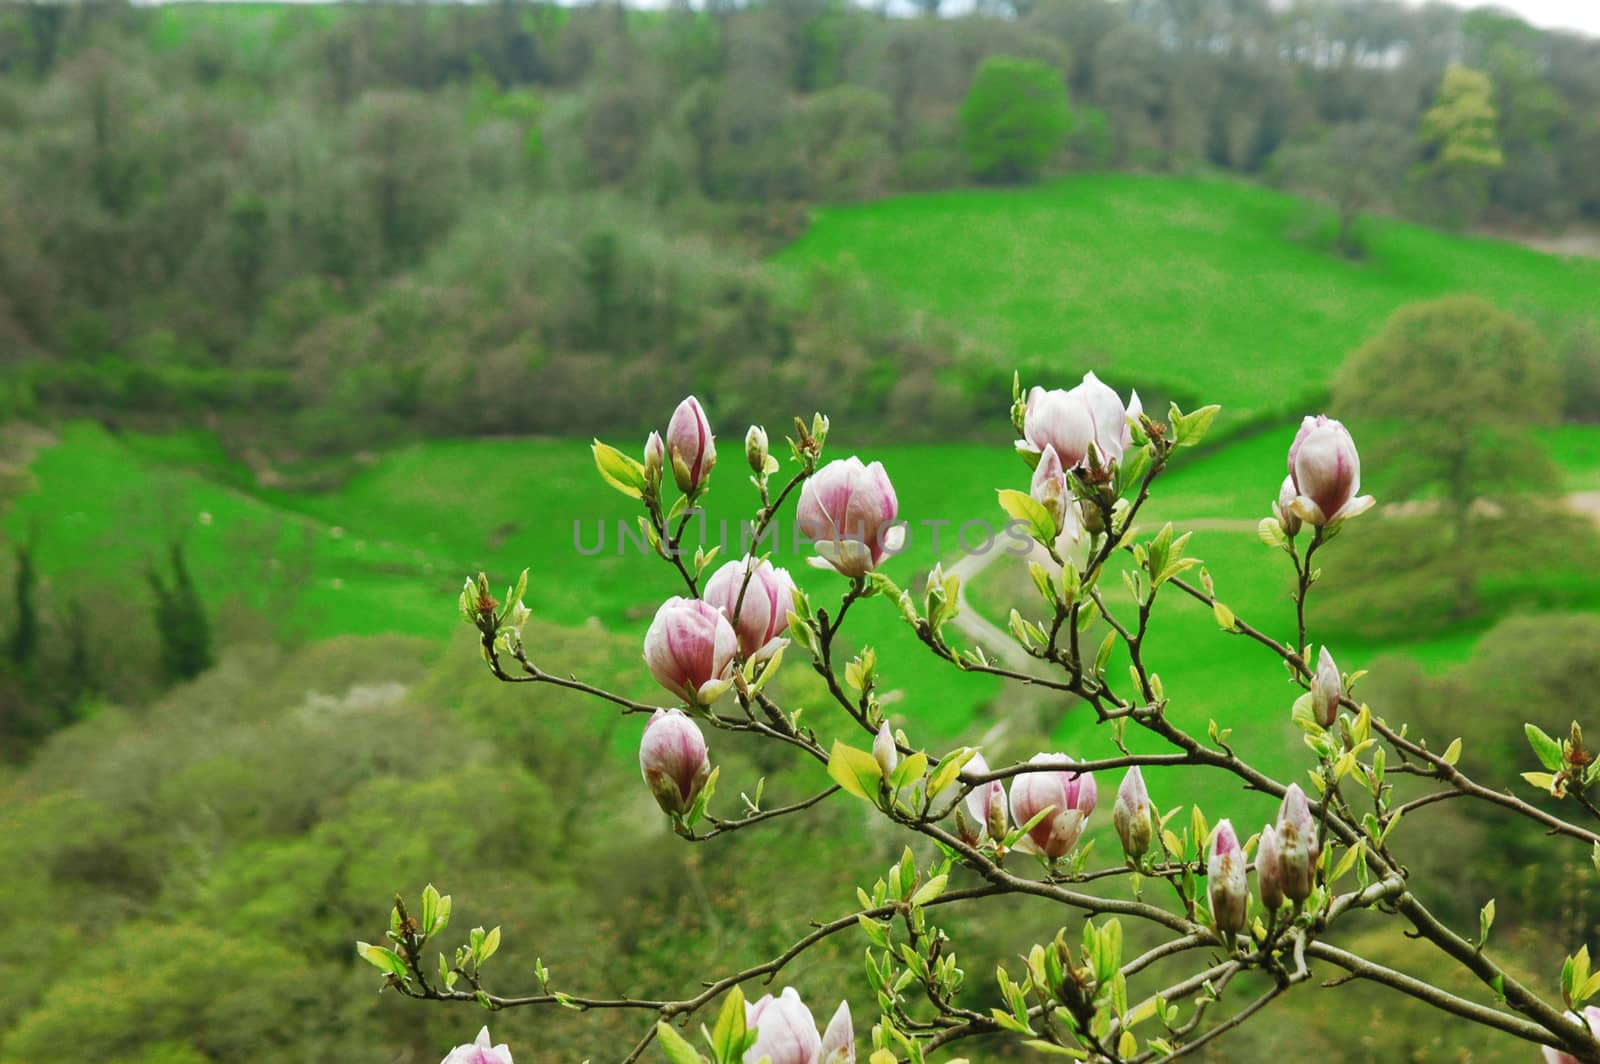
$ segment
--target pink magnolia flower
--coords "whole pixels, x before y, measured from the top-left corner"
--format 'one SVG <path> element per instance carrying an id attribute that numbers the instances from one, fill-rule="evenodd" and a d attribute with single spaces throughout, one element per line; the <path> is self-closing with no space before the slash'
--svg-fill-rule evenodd
<path id="1" fill-rule="evenodd" d="M 1018 842 L 1018 850 L 1042 854 L 1054 860 L 1068 853 L 1077 842 L 1097 803 L 1097 793 L 1092 773 L 1052 768 L 1027 772 L 1016 777 L 1010 792 L 1011 815 L 1016 824 L 1023 825 L 1047 807 L 1052 810 Z M 1064 764 L 1072 761 L 1066 755 L 1038 753 L 1028 763 Z"/>
<path id="2" fill-rule="evenodd" d="M 765 1057 L 773 1064 L 855 1064 L 855 1042 L 852 1021 L 847 1002 L 841 1002 L 823 1035 L 819 1037 L 813 1015 L 793 988 L 785 988 L 777 999 L 769 993 L 753 1004 L 746 1003 L 746 1027 L 757 1030 L 757 1039 L 744 1056 L 744 1064 L 757 1064 Z"/>
<path id="3" fill-rule="evenodd" d="M 1245 856 L 1229 820 L 1223 819 L 1216 826 L 1207 870 L 1208 882 L 1208 894 L 1214 919 L 1219 930 L 1239 932 L 1245 925 L 1248 896 Z"/>
<path id="4" fill-rule="evenodd" d="M 1554 1048 L 1546 1046 L 1541 1048 L 1545 1064 L 1580 1064 L 1578 1058 Z M 1600 1007 L 1590 1006 L 1583 1010 L 1584 1019 L 1590 1031 L 1600 1037 Z"/>
<path id="5" fill-rule="evenodd" d="M 690 810 L 712 771 L 705 741 L 698 725 L 679 709 L 658 709 L 649 720 L 642 735 L 639 756 L 642 775 L 661 809 L 668 814 L 681 814 Z"/>
<path id="6" fill-rule="evenodd" d="M 1307 523 L 1318 526 L 1330 525 L 1363 513 L 1375 503 L 1371 496 L 1360 496 L 1360 467 L 1359 456 L 1350 434 L 1340 422 L 1319 415 L 1305 418 L 1288 454 L 1288 468 L 1296 494 L 1291 506 L 1292 512 Z"/>
<path id="7" fill-rule="evenodd" d="M 692 395 L 681 402 L 672 415 L 665 439 L 666 448 L 678 487 L 686 494 L 691 494 L 704 484 L 716 461 L 714 438 L 707 418 L 698 400 Z"/>
<path id="8" fill-rule="evenodd" d="M 1128 441 L 1127 408 L 1114 391 L 1090 372 L 1085 375 L 1081 383 L 1070 390 L 1034 388 L 1029 391 L 1024 416 L 1023 438 L 1018 448 L 1040 455 L 1047 449 L 1054 450 L 1063 468 L 1072 469 L 1084 464 L 1092 443 L 1107 465 L 1120 460 Z"/>
<path id="9" fill-rule="evenodd" d="M 704 600 L 720 610 L 733 622 L 742 656 L 747 660 L 764 660 L 787 642 L 780 637 L 789 625 L 788 615 L 794 606 L 795 584 L 786 570 L 775 567 L 765 559 L 754 565 L 746 587 L 746 573 L 753 560 L 747 557 L 742 560 L 729 561 L 715 572 L 704 588 Z"/>
<path id="10" fill-rule="evenodd" d="M 488 1027 L 484 1026 L 473 1043 L 456 1047 L 444 1058 L 441 1064 L 513 1064 L 513 1059 L 507 1044 L 492 1046 Z"/>
<path id="11" fill-rule="evenodd" d="M 820 559 L 812 559 L 812 564 L 833 568 L 845 576 L 860 577 L 876 568 L 885 557 L 899 550 L 904 542 L 904 526 L 896 523 L 898 505 L 896 494 L 880 462 L 865 465 L 856 456 L 831 462 L 806 481 L 797 507 L 797 520 L 800 531 L 813 542 Z"/>
<path id="12" fill-rule="evenodd" d="M 673 596 L 659 608 L 645 636 L 644 656 L 653 676 L 672 693 L 695 704 L 710 705 L 731 686 L 731 668 L 738 645 L 738 636 L 722 611 L 704 601 Z"/>
<path id="13" fill-rule="evenodd" d="M 965 801 L 966 811 L 972 822 L 973 830 L 981 835 L 986 833 L 991 838 L 1001 842 L 1009 829 L 1007 810 L 1007 795 L 1003 782 L 998 779 L 976 785 L 967 795 Z M 963 767 L 963 775 L 984 775 L 990 772 L 990 767 L 980 752 L 974 754 Z"/>

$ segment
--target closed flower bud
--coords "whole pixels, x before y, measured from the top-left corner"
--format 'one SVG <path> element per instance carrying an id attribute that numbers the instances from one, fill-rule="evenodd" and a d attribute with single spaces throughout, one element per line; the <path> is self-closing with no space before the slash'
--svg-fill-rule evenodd
<path id="1" fill-rule="evenodd" d="M 855 1064 L 855 1040 L 851 1016 L 847 1003 L 842 1002 L 832 1017 L 825 1034 L 819 1036 L 813 1016 L 794 988 L 785 988 L 780 996 L 765 995 L 755 1003 L 746 1003 L 746 1027 L 757 1032 L 756 1040 L 743 1057 L 744 1064 L 757 1064 L 764 1059 L 773 1064 Z"/>
<path id="2" fill-rule="evenodd" d="M 665 466 L 665 445 L 659 433 L 652 430 L 648 437 L 644 451 L 644 465 L 646 482 L 653 487 L 659 487 Z"/>
<path id="3" fill-rule="evenodd" d="M 1030 390 L 1024 414 L 1022 449 L 1041 456 L 1046 449 L 1054 450 L 1063 468 L 1069 470 L 1085 464 L 1091 444 L 1095 445 L 1103 462 L 1111 464 L 1121 459 L 1127 434 L 1127 408 L 1113 391 L 1092 373 L 1087 373 L 1079 385 L 1070 390 L 1047 390 L 1036 387 Z"/>
<path id="4" fill-rule="evenodd" d="M 1209 899 L 1215 924 L 1219 930 L 1237 933 L 1245 927 L 1248 898 L 1245 857 L 1229 820 L 1223 819 L 1216 826 L 1207 870 Z"/>
<path id="5" fill-rule="evenodd" d="M 895 738 L 886 720 L 880 726 L 872 748 L 872 753 L 885 779 L 892 775 L 899 763 L 899 754 Z"/>
<path id="6" fill-rule="evenodd" d="M 904 543 L 904 526 L 896 523 L 898 499 L 881 463 L 864 464 L 856 456 L 830 462 L 805 482 L 795 515 L 799 529 L 814 544 L 818 557 L 811 564 L 832 568 L 845 576 L 860 577 L 876 568 L 885 557 L 898 551 Z"/>
<path id="7" fill-rule="evenodd" d="M 1304 522 L 1317 526 L 1331 525 L 1362 513 L 1374 504 L 1372 496 L 1359 496 L 1360 482 L 1359 456 L 1349 433 L 1340 422 L 1320 415 L 1306 417 L 1289 451 L 1288 469 L 1296 494 L 1290 508 Z"/>
<path id="8" fill-rule="evenodd" d="M 1082 528 L 1061 461 L 1054 449 L 1047 449 L 1042 453 L 1032 479 L 1030 494 L 1051 516 L 1055 522 L 1058 548 L 1064 548 L 1082 538 Z"/>
<path id="9" fill-rule="evenodd" d="M 1276 833 L 1272 825 L 1266 825 L 1261 832 L 1257 848 L 1256 861 L 1259 895 L 1268 912 L 1275 911 L 1282 906 L 1285 896 L 1283 890 L 1279 847 Z"/>
<path id="10" fill-rule="evenodd" d="M 684 494 L 693 494 L 703 487 L 716 461 L 714 438 L 707 418 L 697 399 L 692 395 L 681 402 L 672 415 L 665 439 L 666 448 L 678 487 Z"/>
<path id="11" fill-rule="evenodd" d="M 1281 877 L 1281 888 L 1285 897 L 1294 902 L 1304 901 L 1310 894 L 1314 883 L 1315 865 L 1318 849 L 1316 838 L 1316 823 L 1304 792 L 1295 784 L 1290 784 L 1281 805 L 1275 833 Z"/>
<path id="12" fill-rule="evenodd" d="M 1007 815 L 1008 807 L 1006 790 L 1002 781 L 994 780 L 978 784 L 966 795 L 965 804 L 975 831 L 979 835 L 987 834 L 991 839 L 1002 841 L 1010 828 Z M 991 771 L 989 766 L 981 753 L 974 753 L 963 767 L 963 775 L 985 775 Z"/>
<path id="13" fill-rule="evenodd" d="M 852 1017 L 847 1002 L 842 1000 L 823 1035 L 819 1064 L 856 1064 L 855 1039 Z"/>
<path id="14" fill-rule="evenodd" d="M 1148 849 L 1153 837 L 1153 823 L 1150 801 L 1139 767 L 1134 765 L 1128 771 L 1119 787 L 1113 809 L 1113 824 L 1127 855 L 1137 861 Z"/>
<path id="15" fill-rule="evenodd" d="M 1343 689 L 1340 671 L 1327 647 L 1323 646 L 1320 651 L 1318 665 L 1311 684 L 1312 708 L 1315 720 L 1326 729 L 1332 727 L 1337 718 Z"/>
<path id="16" fill-rule="evenodd" d="M 1011 787 L 1010 802 L 1012 820 L 1019 825 L 1025 824 L 1044 809 L 1051 809 L 1018 843 L 1018 849 L 1043 855 L 1054 860 L 1066 855 L 1075 845 L 1096 805 L 1097 795 L 1092 773 L 1051 768 L 1028 772 L 1018 776 Z M 1061 764 L 1071 762 L 1066 755 L 1039 753 L 1029 763 Z"/>
<path id="17" fill-rule="evenodd" d="M 1292 476 L 1286 476 L 1280 488 L 1279 496 L 1273 508 L 1280 525 L 1286 535 L 1292 537 L 1298 534 L 1302 526 L 1302 520 L 1294 513 L 1293 504 L 1298 493 Z"/>
<path id="18" fill-rule="evenodd" d="M 673 694 L 693 704 L 709 705 L 722 695 L 731 684 L 732 664 L 739 645 L 738 637 L 723 612 L 705 601 L 675 597 L 667 600 L 658 610 L 645 636 L 644 655 L 653 677 Z"/>
<path id="19" fill-rule="evenodd" d="M 1541 1048 L 1543 1058 L 1546 1064 L 1580 1064 L 1579 1059 L 1558 1049 L 1546 1046 Z M 1583 1009 L 1583 1019 L 1590 1032 L 1600 1038 L 1600 1007 L 1590 1006 Z"/>
<path id="20" fill-rule="evenodd" d="M 693 806 L 711 773 L 706 744 L 697 724 L 678 709 L 658 709 L 647 724 L 640 743 L 640 764 L 642 775 L 661 809 L 668 814 L 683 814 Z"/>
<path id="21" fill-rule="evenodd" d="M 756 563 L 748 556 L 742 560 L 730 561 L 719 568 L 706 583 L 703 600 L 718 609 L 733 622 L 737 634 L 740 654 L 747 661 L 765 660 L 787 643 L 781 636 L 789 625 L 789 614 L 794 608 L 795 584 L 786 570 L 774 567 L 767 559 Z"/>
<path id="22" fill-rule="evenodd" d="M 1124 452 L 1132 445 L 1132 426 L 1138 423 L 1143 413 L 1142 401 L 1136 390 L 1131 390 L 1129 401 L 1126 408 L 1123 426 L 1122 445 Z"/>
<path id="23" fill-rule="evenodd" d="M 753 424 L 748 431 L 745 441 L 745 450 L 747 461 L 753 472 L 759 476 L 764 474 L 769 451 L 769 441 L 765 428 Z"/>
<path id="24" fill-rule="evenodd" d="M 513 1064 L 513 1059 L 508 1046 L 504 1044 L 491 1046 L 491 1039 L 486 1025 L 480 1031 L 474 1043 L 457 1047 L 445 1057 L 441 1064 Z"/>

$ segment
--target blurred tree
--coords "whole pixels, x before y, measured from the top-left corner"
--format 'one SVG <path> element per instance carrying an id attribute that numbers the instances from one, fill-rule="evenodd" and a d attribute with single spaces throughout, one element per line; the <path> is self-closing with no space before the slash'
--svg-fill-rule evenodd
<path id="1" fill-rule="evenodd" d="M 1061 151 L 1072 123 L 1065 86 L 1058 71 L 1041 62 L 1008 56 L 989 56 L 979 68 L 961 110 L 962 141 L 971 174 L 984 181 L 1009 182 L 1032 179 Z"/>
<path id="2" fill-rule="evenodd" d="M 35 597 L 37 579 L 31 547 L 19 544 L 13 548 L 14 567 L 12 607 L 15 613 L 7 642 L 7 651 L 10 661 L 19 671 L 28 669 L 37 653 L 40 635 L 39 621 Z"/>
<path id="3" fill-rule="evenodd" d="M 146 577 L 155 597 L 155 624 L 160 640 L 160 654 L 163 677 L 170 684 L 194 678 L 211 666 L 213 660 L 210 628 L 203 604 L 190 576 L 181 540 L 172 540 L 168 549 L 169 579 L 164 579 L 152 564 Z"/>
<path id="4" fill-rule="evenodd" d="M 1480 207 L 1487 192 L 1488 175 L 1505 164 L 1496 131 L 1497 112 L 1492 99 L 1493 85 L 1485 73 L 1460 66 L 1450 66 L 1444 73 L 1434 104 L 1423 115 L 1418 137 L 1422 158 L 1417 174 L 1442 217 L 1458 222 L 1470 219 Z"/>
<path id="5" fill-rule="evenodd" d="M 1410 138 L 1399 128 L 1370 121 L 1341 123 L 1312 141 L 1285 147 L 1278 161 L 1282 179 L 1293 188 L 1306 191 L 1332 203 L 1338 218 L 1336 248 L 1347 257 L 1359 257 L 1363 249 L 1354 226 L 1362 212 L 1385 203 L 1409 165 L 1412 147 Z"/>
<path id="6" fill-rule="evenodd" d="M 1556 481 L 1548 461 L 1529 433 L 1533 426 L 1553 420 L 1558 413 L 1557 372 L 1536 329 L 1478 296 L 1454 296 L 1403 307 L 1392 315 L 1380 333 L 1346 360 L 1334 381 L 1333 407 L 1344 416 L 1370 425 L 1382 434 L 1377 446 L 1366 450 L 1369 468 L 1382 468 L 1388 491 L 1413 495 L 1423 488 L 1437 488 L 1451 535 L 1449 546 L 1432 551 L 1453 575 L 1455 613 L 1462 616 L 1475 609 L 1479 562 L 1475 505 L 1479 500 L 1504 502 Z M 1528 498 L 1517 498 L 1517 507 L 1532 505 Z"/>

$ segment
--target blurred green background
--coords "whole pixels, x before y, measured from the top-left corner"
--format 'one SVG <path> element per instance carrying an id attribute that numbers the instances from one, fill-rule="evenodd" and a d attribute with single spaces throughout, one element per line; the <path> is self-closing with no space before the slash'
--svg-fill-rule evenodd
<path id="1" fill-rule="evenodd" d="M 1463 736 L 1469 770 L 1532 801 L 1522 721 L 1561 733 L 1600 685 L 1600 259 L 1600 40 L 1538 30 L 1503 12 L 1383 4 L 1045 0 L 889 9 L 804 0 L 632 10 L 610 5 L 25 2 L 0 7 L 0 905 L 16 935 L 0 959 L 0 1063 L 39 1064 L 62 1055 L 150 1064 L 339 1060 L 430 1063 L 477 1031 L 482 1013 L 383 996 L 352 942 L 381 936 L 392 894 L 432 882 L 455 897 L 454 930 L 503 924 L 494 989 L 530 992 L 536 958 L 571 993 L 671 997 L 779 951 L 897 859 L 902 842 L 849 800 L 696 847 L 673 838 L 636 775 L 639 721 L 555 691 L 505 688 L 487 676 L 454 606 L 463 576 L 485 569 L 498 587 L 529 567 L 530 653 L 544 667 L 653 699 L 639 638 L 677 574 L 615 544 L 633 509 L 594 473 L 592 436 L 636 453 L 687 393 L 702 399 L 723 444 L 710 513 L 733 523 L 757 505 L 738 454 L 746 425 L 830 415 L 829 453 L 883 461 L 915 535 L 887 571 L 916 587 L 966 520 L 1002 521 L 993 490 L 1027 485 L 1007 415 L 1012 381 L 1068 388 L 1090 369 L 1153 412 L 1221 403 L 1212 437 L 1164 476 L 1147 515 L 1179 526 L 1235 613 L 1280 638 L 1293 624 L 1288 562 L 1257 541 L 1301 415 L 1325 410 L 1353 426 L 1379 506 L 1327 548 L 1310 621 L 1379 712 L 1442 744 Z M 1492 896 L 1503 963 L 1550 991 L 1565 953 L 1599 943 L 1589 858 L 1484 811 L 1439 804 L 1396 832 L 1425 900 L 1464 929 Z M 979 740 L 994 765 L 1050 748 L 1086 758 L 1113 753 L 1110 737 L 1062 700 L 933 666 L 889 602 L 868 600 L 847 639 L 876 649 L 897 724 L 933 754 Z M 1529 1047 L 1352 984 L 1297 993 L 1201 1059 L 1527 1061 Z M 1237 750 L 1286 780 L 1308 766 L 1280 668 L 1193 603 L 1165 600 L 1147 651 L 1184 726 L 1231 726 Z M 987 972 L 1078 918 L 1031 901 L 946 911 L 976 1009 L 998 1001 Z M 640 1016 L 521 1011 L 489 1017 L 520 1060 L 616 1060 L 643 1030 Z M 771 805 L 825 786 L 819 767 L 732 736 L 712 736 L 725 816 L 762 780 Z M 841 935 L 784 974 L 820 1012 L 847 996 L 870 1027 L 859 937 Z M 1149 773 L 1154 800 L 1255 824 L 1270 808 L 1205 774 Z M 1486 1001 L 1428 952 L 1372 918 L 1342 932 L 1353 948 Z M 1000 625 L 1035 594 L 1017 560 L 1003 556 L 971 581 L 967 608 Z M 847 735 L 815 676 L 791 658 L 776 688 L 826 735 Z M 844 587 L 794 556 L 779 557 L 819 604 Z M 978 1044 L 972 1060 L 1013 1059 L 1016 1049 Z M 920 522 L 949 521 L 936 551 Z M 1100 858 L 1117 845 L 1097 820 Z"/>

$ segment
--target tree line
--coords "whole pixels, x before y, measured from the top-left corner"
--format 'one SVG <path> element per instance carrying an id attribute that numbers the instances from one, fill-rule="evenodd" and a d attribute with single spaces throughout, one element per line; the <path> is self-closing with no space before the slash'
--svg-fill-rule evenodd
<path id="1" fill-rule="evenodd" d="M 828 0 L 790 0 L 641 12 L 606 3 L 570 9 L 535 3 L 136 8 L 119 0 L 72 5 L 31 1 L 0 11 L 0 344 L 8 353 L 0 411 L 25 414 L 41 407 L 160 421 L 209 411 L 268 446 L 290 439 L 302 451 L 349 449 L 398 432 L 579 432 L 627 421 L 659 389 L 714 391 L 724 412 L 739 416 L 753 373 L 775 379 L 802 404 L 821 382 L 857 384 L 858 410 L 893 432 L 944 431 L 972 424 L 968 395 L 994 386 L 970 346 L 838 277 L 777 275 L 758 256 L 800 231 L 808 205 L 979 181 L 1023 181 L 1076 168 L 1223 170 L 1306 185 L 1341 208 L 1340 247 L 1359 254 L 1358 213 L 1376 204 L 1436 221 L 1552 226 L 1600 217 L 1600 41 L 1537 30 L 1501 13 L 1361 0 L 1339 3 L 1022 0 L 947 18 L 931 0 L 912 18 Z M 528 388 L 550 401 L 508 410 L 496 397 Z"/>

